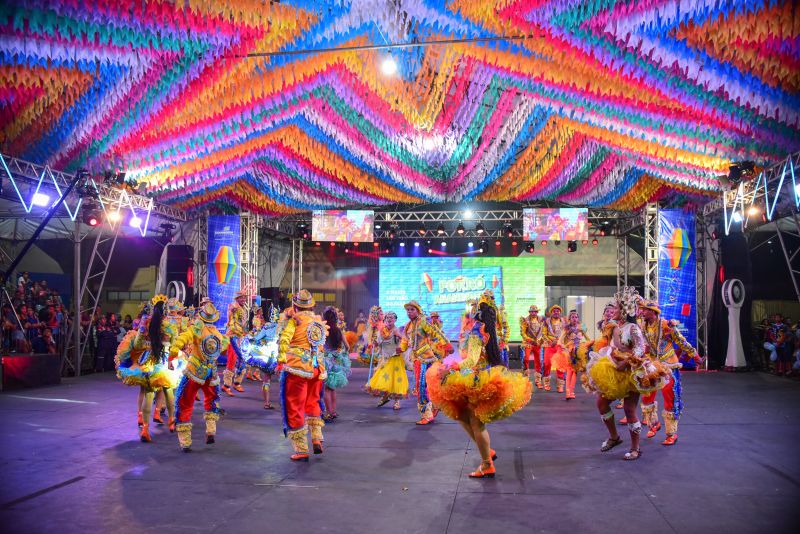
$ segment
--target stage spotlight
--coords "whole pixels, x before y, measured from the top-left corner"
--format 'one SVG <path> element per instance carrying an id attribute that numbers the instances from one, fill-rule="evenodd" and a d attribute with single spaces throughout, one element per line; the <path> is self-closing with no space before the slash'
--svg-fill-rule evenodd
<path id="1" fill-rule="evenodd" d="M 577 248 L 577 242 L 575 241 L 569 241 L 567 245 L 567 251 L 571 253 L 574 252 L 576 252 Z"/>
<path id="2" fill-rule="evenodd" d="M 518 242 L 515 240 L 513 241 L 512 242 L 512 246 L 514 247 L 518 246 Z"/>
<path id="3" fill-rule="evenodd" d="M 382 227 L 383 226 L 379 223 L 376 223 L 374 227 L 376 230 L 380 230 Z"/>
<path id="4" fill-rule="evenodd" d="M 542 240 L 541 243 L 542 246 L 547 246 L 548 242 L 546 240 Z"/>
<path id="5" fill-rule="evenodd" d="M 462 223 L 458 223 L 460 224 L 458 225 L 456 231 L 459 235 L 463 235 L 465 233 L 465 229 Z"/>
<path id="6" fill-rule="evenodd" d="M 605 236 L 606 234 L 605 230 L 601 230 L 600 232 L 600 236 Z"/>
<path id="7" fill-rule="evenodd" d="M 483 225 L 481 224 L 483 223 L 478 223 L 476 226 L 476 230 L 475 230 L 478 235 L 482 235 L 483 234 L 485 230 Z"/>
<path id="8" fill-rule="evenodd" d="M 584 240 L 582 240 L 582 245 L 588 245 L 589 243 L 588 239 Z"/>
<path id="9" fill-rule="evenodd" d="M 50 198 L 47 194 L 36 192 L 33 196 L 31 201 L 33 205 L 44 207 L 49 204 Z"/>
<path id="10" fill-rule="evenodd" d="M 501 241 L 500 240 L 496 240 L 495 242 L 495 246 L 499 246 L 501 245 Z"/>
<path id="11" fill-rule="evenodd" d="M 423 236 L 426 234 L 426 230 L 424 226 L 423 226 L 419 228 L 418 233 Z"/>
<path id="12" fill-rule="evenodd" d="M 509 223 L 505 223 L 504 226 L 504 232 L 506 236 L 510 238 L 513 237 L 513 228 L 511 224 Z"/>
<path id="13" fill-rule="evenodd" d="M 464 217 L 465 219 L 469 219 L 473 217 L 473 212 L 470 210 L 468 209 L 464 211 Z"/>
<path id="14" fill-rule="evenodd" d="M 321 246 L 321 242 L 316 242 L 316 246 L 319 247 Z"/>
<path id="15" fill-rule="evenodd" d="M 417 247 L 417 249 L 420 245 L 421 244 L 417 241 L 415 242 L 414 243 L 414 247 Z"/>
<path id="16" fill-rule="evenodd" d="M 129 221 L 129 225 L 134 228 L 140 228 L 142 222 L 140 218 L 134 215 Z"/>
<path id="17" fill-rule="evenodd" d="M 445 229 L 444 225 L 440 223 L 437 228 L 437 234 L 440 235 L 444 235 L 445 233 Z"/>
<path id="18" fill-rule="evenodd" d="M 396 233 L 394 228 L 393 228 L 389 231 L 388 235 L 390 239 L 394 239 L 396 237 Z"/>
<path id="19" fill-rule="evenodd" d="M 440 244 L 441 249 L 442 248 L 446 248 L 447 244 L 446 241 L 442 241 Z"/>
<path id="20" fill-rule="evenodd" d="M 747 216 L 756 216 L 760 213 L 760 209 L 756 206 L 751 206 L 748 210 L 747 214 L 749 215 Z"/>
<path id="21" fill-rule="evenodd" d="M 380 245 L 379 244 L 378 242 L 373 242 L 373 247 L 376 248 Z"/>
<path id="22" fill-rule="evenodd" d="M 383 61 L 381 65 L 381 70 L 384 75 L 389 76 L 393 76 L 398 71 L 398 66 L 395 60 L 392 56 L 387 56 Z"/>
<path id="23" fill-rule="evenodd" d="M 526 251 L 529 253 L 533 253 L 535 250 L 535 245 L 532 243 L 528 243 L 526 247 Z"/>
<path id="24" fill-rule="evenodd" d="M 403 248 L 405 247 L 405 242 L 400 242 L 399 246 Z"/>
<path id="25" fill-rule="evenodd" d="M 554 245 L 556 246 L 560 246 L 561 242 L 560 240 L 554 240 Z"/>
<path id="26" fill-rule="evenodd" d="M 598 246 L 599 242 L 597 238 L 593 238 L 592 241 L 592 245 L 594 246 Z"/>
<path id="27" fill-rule="evenodd" d="M 336 246 L 335 245 L 335 242 L 331 242 L 328 244 L 332 247 Z"/>
<path id="28" fill-rule="evenodd" d="M 484 249 L 482 248 L 480 248 L 479 251 L 480 254 L 484 253 Z"/>
<path id="29" fill-rule="evenodd" d="M 349 249 L 347 248 L 346 247 L 344 251 L 346 254 L 349 253 Z"/>
<path id="30" fill-rule="evenodd" d="M 121 218 L 121 214 L 117 211 L 112 211 L 108 213 L 107 217 L 109 221 L 109 222 L 114 223 L 118 222 Z"/>
<path id="31" fill-rule="evenodd" d="M 481 240 L 479 245 L 481 249 L 488 249 L 488 242 L 485 240 Z"/>
<path id="32" fill-rule="evenodd" d="M 470 241 L 469 243 L 468 241 L 468 246 L 469 248 L 473 248 L 474 245 L 472 241 Z"/>

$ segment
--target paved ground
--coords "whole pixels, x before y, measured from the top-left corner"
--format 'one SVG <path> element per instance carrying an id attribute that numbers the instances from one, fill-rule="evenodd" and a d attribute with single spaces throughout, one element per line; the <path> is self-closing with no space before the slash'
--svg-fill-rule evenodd
<path id="1" fill-rule="evenodd" d="M 789 532 L 800 524 L 800 383 L 761 374 L 686 374 L 684 380 L 686 411 L 682 419 L 679 445 L 668 449 L 648 440 L 638 462 L 623 462 L 624 446 L 602 455 L 598 450 L 605 435 L 591 396 L 582 393 L 568 404 L 557 393 L 535 394 L 532 404 L 508 420 L 491 425 L 492 442 L 499 454 L 497 479 L 479 482 L 466 476 L 480 461 L 460 427 L 443 417 L 430 427 L 416 427 L 414 403 L 405 400 L 402 411 L 375 408 L 375 400 L 360 392 L 365 370 L 356 369 L 350 386 L 340 394 L 340 420 L 326 427 L 327 451 L 307 464 L 291 464 L 289 442 L 282 437 L 279 412 L 262 410 L 254 383 L 242 397 L 223 401 L 229 415 L 221 422 L 217 445 L 198 444 L 192 455 L 179 453 L 176 436 L 157 428 L 152 445 L 138 442 L 134 409 L 136 390 L 122 386 L 109 374 L 74 379 L 60 386 L 0 394 L 1 433 L 0 438 L 0 532 L 253 532 L 431 533 L 598 532 Z M 200 439 L 202 421 L 197 411 L 195 439 Z"/>

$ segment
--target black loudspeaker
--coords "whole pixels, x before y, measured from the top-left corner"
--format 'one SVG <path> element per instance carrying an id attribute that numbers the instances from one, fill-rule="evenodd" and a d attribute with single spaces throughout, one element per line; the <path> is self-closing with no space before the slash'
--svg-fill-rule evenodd
<path id="1" fill-rule="evenodd" d="M 193 247 L 186 245 L 168 245 L 166 250 L 167 254 L 166 259 L 166 268 L 165 279 L 167 283 L 168 296 L 173 297 L 177 297 L 186 305 L 192 303 L 194 298 L 194 278 L 195 274 L 193 271 Z"/>
<path id="2" fill-rule="evenodd" d="M 285 298 L 281 296 L 280 288 L 276 287 L 268 287 L 266 288 L 260 288 L 259 293 L 262 300 L 262 307 L 266 318 L 269 308 L 270 303 L 281 311 L 287 307 L 288 303 Z"/>

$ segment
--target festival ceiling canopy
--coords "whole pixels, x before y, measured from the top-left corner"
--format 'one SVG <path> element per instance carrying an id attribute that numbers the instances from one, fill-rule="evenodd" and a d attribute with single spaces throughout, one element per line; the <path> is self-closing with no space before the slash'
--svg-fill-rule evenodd
<path id="1" fill-rule="evenodd" d="M 540 201 L 631 209 L 650 201 L 703 202 L 718 192 L 731 164 L 746 161 L 765 166 L 800 148 L 800 8 L 795 1 L 651 0 L 287 0 L 34 0 L 0 5 L 0 147 L 3 153 L 63 170 L 120 168 L 160 200 L 189 210 L 238 208 L 273 214 L 336 207 L 473 200 Z"/>

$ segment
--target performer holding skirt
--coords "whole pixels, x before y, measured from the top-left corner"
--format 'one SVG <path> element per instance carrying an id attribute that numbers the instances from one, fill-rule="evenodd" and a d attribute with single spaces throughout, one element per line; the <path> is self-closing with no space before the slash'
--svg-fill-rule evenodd
<path id="1" fill-rule="evenodd" d="M 248 367 L 261 372 L 262 390 L 264 409 L 273 409 L 270 400 L 271 379 L 278 366 L 278 312 L 276 308 L 270 307 L 269 320 L 244 339 L 241 348 L 246 360 Z M 255 327 L 259 322 L 254 321 Z"/>
<path id="2" fill-rule="evenodd" d="M 628 460 L 637 460 L 641 455 L 639 440 L 642 426 L 637 417 L 636 410 L 640 394 L 655 391 L 665 384 L 670 374 L 664 366 L 659 366 L 646 357 L 646 343 L 641 330 L 636 322 L 638 294 L 634 288 L 626 287 L 615 296 L 613 320 L 616 322 L 611 335 L 611 344 L 597 353 L 593 352 L 582 381 L 586 391 L 597 393 L 597 406 L 610 437 L 602 444 L 601 451 L 606 452 L 622 443 L 614 422 L 614 415 L 610 408 L 611 401 L 622 398 L 631 440 L 631 448 L 624 458 Z"/>
<path id="3" fill-rule="evenodd" d="M 373 395 L 382 397 L 378 407 L 387 404 L 390 400 L 394 400 L 393 409 L 400 410 L 400 399 L 407 397 L 409 385 L 404 358 L 400 349 L 401 334 L 396 327 L 397 314 L 388 311 L 385 315 L 383 325 L 378 332 L 377 341 L 380 354 L 380 362 L 365 390 Z"/>
<path id="4" fill-rule="evenodd" d="M 530 401 L 532 389 L 531 382 L 524 375 L 509 372 L 503 364 L 496 332 L 496 309 L 490 299 L 482 297 L 477 309 L 473 305 L 463 321 L 459 347 L 459 358 L 451 358 L 433 364 L 426 374 L 429 395 L 432 401 L 449 417 L 459 422 L 467 434 L 476 444 L 482 459 L 481 466 L 468 476 L 474 478 L 494 477 L 495 471 L 493 461 L 497 456 L 490 446 L 490 438 L 486 424 L 509 416 L 523 407 Z"/>
<path id="5" fill-rule="evenodd" d="M 324 311 L 323 318 L 328 328 L 328 333 L 324 347 L 324 362 L 328 375 L 324 383 L 324 401 L 326 413 L 322 418 L 326 421 L 331 421 L 339 416 L 336 409 L 337 399 L 337 390 L 345 387 L 348 383 L 348 378 L 351 373 L 350 369 L 349 346 L 344 337 L 344 333 L 341 329 L 336 308 L 329 306 Z"/>

